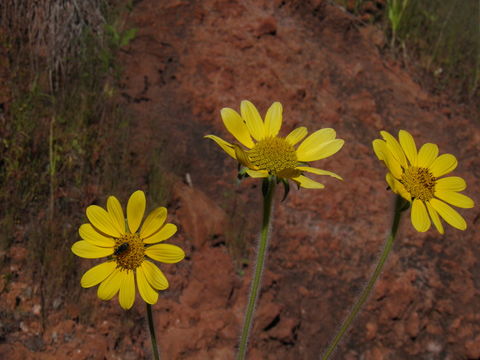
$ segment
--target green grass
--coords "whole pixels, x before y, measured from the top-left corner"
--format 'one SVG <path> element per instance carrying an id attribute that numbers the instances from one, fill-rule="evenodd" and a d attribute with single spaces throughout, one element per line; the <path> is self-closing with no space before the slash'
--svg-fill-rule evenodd
<path id="1" fill-rule="evenodd" d="M 397 35 L 400 25 L 406 10 L 409 4 L 409 0 L 387 0 L 387 14 L 390 25 L 391 31 L 391 46 L 392 48 L 396 46 L 396 39 Z"/>

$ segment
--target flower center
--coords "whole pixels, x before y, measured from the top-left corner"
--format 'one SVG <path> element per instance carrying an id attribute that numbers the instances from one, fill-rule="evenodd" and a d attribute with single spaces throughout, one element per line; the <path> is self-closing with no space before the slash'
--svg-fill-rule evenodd
<path id="1" fill-rule="evenodd" d="M 133 270 L 140 266 L 144 260 L 145 247 L 142 240 L 138 234 L 132 234 L 128 233 L 117 239 L 115 239 L 115 245 L 114 258 L 117 263 L 117 267 L 128 270 Z"/>
<path id="2" fill-rule="evenodd" d="M 275 137 L 271 137 L 260 141 L 248 153 L 250 161 L 260 169 L 263 170 L 267 170 L 270 174 L 275 175 L 283 170 L 290 169 L 294 169 L 297 164 L 297 159 L 295 150 L 293 146 L 283 138 Z"/>
<path id="3" fill-rule="evenodd" d="M 412 197 L 425 201 L 428 201 L 434 197 L 435 187 L 435 178 L 432 174 L 427 168 L 417 167 L 410 167 L 406 169 L 400 180 Z"/>

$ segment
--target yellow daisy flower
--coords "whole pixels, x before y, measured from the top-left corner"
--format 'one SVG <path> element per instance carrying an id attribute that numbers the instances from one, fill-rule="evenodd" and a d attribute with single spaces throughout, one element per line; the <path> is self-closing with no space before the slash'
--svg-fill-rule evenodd
<path id="1" fill-rule="evenodd" d="M 130 309 L 133 305 L 135 298 L 135 277 L 139 292 L 144 301 L 149 304 L 155 304 L 158 299 L 158 290 L 164 290 L 168 288 L 169 284 L 165 276 L 157 266 L 145 257 L 165 263 L 176 263 L 184 259 L 185 253 L 180 247 L 169 244 L 157 244 L 173 236 L 177 230 L 176 225 L 170 223 L 164 224 L 167 216 L 167 209 L 163 207 L 157 208 L 151 212 L 140 227 L 145 212 L 146 202 L 144 193 L 139 190 L 132 194 L 127 205 L 127 223 L 120 202 L 114 196 L 110 196 L 107 201 L 107 210 L 97 205 L 89 206 L 86 211 L 87 218 L 91 222 L 80 226 L 79 233 L 83 240 L 76 242 L 72 247 L 72 252 L 82 258 L 97 258 L 108 257 L 107 261 L 96 266 L 87 271 L 81 279 L 81 287 L 88 288 L 99 284 L 97 295 L 101 300 L 110 300 L 119 292 L 119 303 L 123 309 Z"/>
<path id="2" fill-rule="evenodd" d="M 316 131 L 309 136 L 295 149 L 296 144 L 300 142 L 308 133 L 306 127 L 298 127 L 285 137 L 278 136 L 282 123 L 282 105 L 278 102 L 273 103 L 266 113 L 264 122 L 257 109 L 251 102 L 245 100 L 241 102 L 240 114 L 230 108 L 222 108 L 221 117 L 226 128 L 246 150 L 237 144 L 232 144 L 214 135 L 205 136 L 213 140 L 230 156 L 246 167 L 246 173 L 250 176 L 256 178 L 265 178 L 269 176 L 275 176 L 280 179 L 290 179 L 296 182 L 300 187 L 316 189 L 324 188 L 324 185 L 303 175 L 307 172 L 319 175 L 328 175 L 343 180 L 340 176 L 332 172 L 308 166 L 308 162 L 314 161 L 329 157 L 339 151 L 344 144 L 344 140 L 336 139 L 336 133 L 334 129 L 326 128 Z"/>
<path id="3" fill-rule="evenodd" d="M 379 160 L 383 161 L 389 171 L 386 176 L 386 180 L 390 188 L 395 192 L 411 203 L 411 221 L 417 231 L 424 232 L 430 228 L 432 222 L 438 231 L 443 234 L 444 230 L 440 217 L 453 227 L 462 230 L 468 228 L 462 216 L 447 203 L 462 208 L 471 208 L 475 205 L 472 199 L 459 192 L 466 189 L 466 183 L 461 177 L 442 177 L 457 168 L 457 160 L 452 154 L 445 154 L 438 156 L 439 150 L 437 145 L 432 143 L 425 143 L 418 151 L 414 140 L 411 134 L 404 130 L 399 130 L 399 141 L 386 131 L 381 131 L 382 139 L 373 140 L 373 148 Z"/>

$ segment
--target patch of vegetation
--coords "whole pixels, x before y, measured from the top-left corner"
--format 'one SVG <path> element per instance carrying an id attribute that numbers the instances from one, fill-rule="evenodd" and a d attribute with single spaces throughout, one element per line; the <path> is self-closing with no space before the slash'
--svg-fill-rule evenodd
<path id="1" fill-rule="evenodd" d="M 45 300 L 44 309 L 54 300 L 72 289 L 78 289 L 77 261 L 69 248 L 78 237 L 78 226 L 85 221 L 84 209 L 99 197 L 102 202 L 105 197 L 104 191 L 120 195 L 131 192 L 130 178 L 119 176 L 118 169 L 127 168 L 131 160 L 128 151 L 130 121 L 117 97 L 121 72 L 116 60 L 119 51 L 135 37 L 136 29 L 124 29 L 121 19 L 125 8 L 114 8 L 104 0 L 56 1 L 14 0 L 0 3 L 0 46 L 8 51 L 0 61 L 8 66 L 8 78 L 2 82 L 8 87 L 8 96 L 0 98 L 4 112 L 0 114 L 0 225 L 2 232 L 0 239 L 0 250 L 6 250 L 14 243 L 28 248 L 28 270 L 39 283 Z"/>
<path id="2" fill-rule="evenodd" d="M 434 79 L 434 85 L 436 89 L 450 91 L 459 100 L 473 100 L 477 98 L 479 93 L 480 69 L 480 2 L 475 0 L 453 0 L 449 1 L 423 0 L 337 0 L 335 1 L 364 20 L 376 23 L 383 27 L 390 41 L 389 47 L 399 59 L 409 64 L 417 63 L 423 71 Z"/>
<path id="3" fill-rule="evenodd" d="M 472 98 L 478 93 L 478 83 L 480 76 L 480 2 L 471 0 L 456 0 L 448 1 L 418 0 L 408 2 L 398 28 L 397 34 L 400 45 L 407 49 L 407 54 L 412 54 L 419 60 L 422 67 L 436 78 L 438 85 L 442 88 L 453 88 L 458 96 Z"/>

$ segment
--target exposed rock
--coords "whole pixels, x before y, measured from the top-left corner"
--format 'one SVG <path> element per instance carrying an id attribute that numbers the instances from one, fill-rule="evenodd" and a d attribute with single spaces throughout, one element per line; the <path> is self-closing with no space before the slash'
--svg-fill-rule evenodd
<path id="1" fill-rule="evenodd" d="M 200 249 L 208 243 L 212 243 L 213 239 L 217 236 L 224 236 L 227 222 L 227 216 L 224 210 L 204 193 L 192 187 L 181 184 L 176 184 L 174 188 L 174 197 L 179 198 L 179 207 L 176 214 L 181 220 L 181 225 L 184 231 L 185 235 L 197 249 Z"/>

